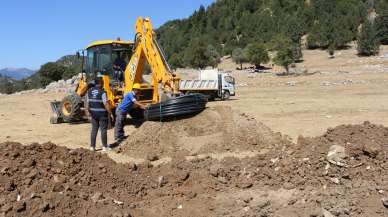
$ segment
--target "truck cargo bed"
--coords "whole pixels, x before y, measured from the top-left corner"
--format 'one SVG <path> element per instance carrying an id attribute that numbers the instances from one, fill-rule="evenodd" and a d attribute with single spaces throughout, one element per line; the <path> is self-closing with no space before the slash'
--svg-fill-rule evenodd
<path id="1" fill-rule="evenodd" d="M 180 90 L 184 90 L 182 91 L 189 90 L 218 90 L 218 80 L 181 80 L 180 83 Z"/>

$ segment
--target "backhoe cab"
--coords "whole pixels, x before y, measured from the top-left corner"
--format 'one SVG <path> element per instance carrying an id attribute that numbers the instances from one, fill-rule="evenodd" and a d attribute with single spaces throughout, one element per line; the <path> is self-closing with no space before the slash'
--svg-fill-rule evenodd
<path id="1" fill-rule="evenodd" d="M 78 57 L 83 59 L 83 72 L 86 77 L 84 77 L 85 83 L 81 82 L 82 84 L 78 86 L 75 92 L 82 97 L 87 89 L 88 88 L 84 88 L 88 80 L 89 86 L 96 77 L 103 77 L 107 84 L 109 84 L 109 88 L 105 89 L 105 91 L 112 90 L 110 89 L 119 90 L 124 84 L 124 72 L 129 59 L 132 55 L 132 51 L 134 44 L 133 42 L 126 42 L 119 40 L 114 41 L 98 41 L 91 44 L 86 48 L 86 55 L 84 51 Z"/>
<path id="2" fill-rule="evenodd" d="M 130 42 L 118 40 L 97 41 L 89 45 L 81 56 L 78 52 L 78 56 L 83 58 L 83 72 L 79 84 L 73 94 L 66 96 L 61 102 L 57 101 L 51 102 L 51 106 L 54 114 L 50 119 L 50 123 L 75 122 L 84 120 L 84 97 L 89 87 L 94 84 L 91 82 L 97 77 L 102 77 L 110 106 L 114 110 L 122 100 L 125 95 L 133 89 L 133 85 L 137 83 L 141 85 L 139 101 L 150 106 L 143 114 L 143 111 L 133 110 L 131 115 L 136 118 L 145 118 L 149 120 L 164 119 L 185 115 L 191 115 L 200 112 L 205 108 L 207 101 L 206 97 L 200 94 L 193 94 L 189 96 L 183 95 L 179 90 L 179 84 L 180 78 L 173 73 L 167 62 L 165 55 L 157 41 L 150 19 L 139 17 L 136 23 L 136 36 L 134 42 Z M 147 63 L 151 71 L 151 77 L 147 82 L 143 78 L 143 73 Z"/>

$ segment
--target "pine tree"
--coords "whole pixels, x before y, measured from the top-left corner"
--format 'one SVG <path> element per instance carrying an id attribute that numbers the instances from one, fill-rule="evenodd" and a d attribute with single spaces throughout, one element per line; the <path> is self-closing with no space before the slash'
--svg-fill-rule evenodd
<path id="1" fill-rule="evenodd" d="M 205 55 L 206 56 L 208 61 L 207 60 L 207 65 L 210 66 L 215 67 L 219 64 L 220 60 L 220 55 L 216 49 L 213 45 L 208 45 L 207 48 Z"/>
<path id="2" fill-rule="evenodd" d="M 268 52 L 264 45 L 260 43 L 250 43 L 245 49 L 245 54 L 247 58 L 248 61 L 255 66 L 256 69 L 260 69 L 261 68 L 261 64 L 269 62 L 270 58 L 269 57 Z"/>
<path id="3" fill-rule="evenodd" d="M 300 41 L 298 42 L 293 42 L 292 46 L 293 58 L 294 62 L 298 62 L 302 60 L 303 56 L 302 47 L 301 48 L 301 43 Z"/>
<path id="4" fill-rule="evenodd" d="M 36 73 L 38 73 L 41 80 L 42 85 L 45 86 L 49 84 L 54 81 L 58 81 L 58 80 L 62 79 L 63 74 L 66 72 L 66 67 L 65 67 L 62 65 L 55 62 L 50 62 L 41 66 L 40 70 Z"/>
<path id="5" fill-rule="evenodd" d="M 364 56 L 369 56 L 377 54 L 379 51 L 379 43 L 376 31 L 374 25 L 369 21 L 365 21 L 358 36 L 357 43 L 357 50 L 359 55 Z"/>
<path id="6" fill-rule="evenodd" d="M 273 50 L 279 51 L 285 47 L 290 48 L 292 51 L 292 58 L 293 62 L 296 62 L 300 61 L 303 56 L 303 55 L 300 42 L 295 42 L 289 37 L 283 34 L 279 34 L 273 38 L 269 44 L 270 48 Z"/>
<path id="7" fill-rule="evenodd" d="M 170 66 L 174 69 L 181 67 L 185 66 L 184 65 L 184 63 L 182 57 L 174 53 L 168 60 Z"/>
<path id="8" fill-rule="evenodd" d="M 299 56 L 295 50 L 297 45 L 295 45 L 290 38 L 289 38 L 284 35 L 277 35 L 272 42 L 273 45 L 272 48 L 277 51 L 276 54 L 275 58 L 273 60 L 275 64 L 281 66 L 285 68 L 288 75 L 289 71 L 289 66 L 296 61 Z"/>
<path id="9" fill-rule="evenodd" d="M 294 62 L 293 55 L 292 46 L 289 45 L 291 44 L 283 44 L 282 46 L 278 47 L 277 53 L 274 59 L 273 60 L 275 64 L 284 67 L 286 70 L 286 74 L 289 74 L 289 65 L 293 63 Z"/>
<path id="10" fill-rule="evenodd" d="M 334 56 L 336 48 L 335 43 L 334 42 L 330 42 L 328 48 L 328 50 L 327 50 L 330 56 L 330 58 L 334 58 L 336 56 Z"/>
<path id="11" fill-rule="evenodd" d="M 185 61 L 186 64 L 192 66 L 190 67 L 198 68 L 202 69 L 208 66 L 212 66 L 213 67 L 217 66 L 220 61 L 220 55 L 217 50 L 213 45 L 206 45 L 205 40 L 201 38 L 202 39 L 194 39 L 190 44 L 188 48 L 186 49 L 184 57 Z M 180 58 L 176 56 L 175 58 L 173 54 L 174 59 L 172 59 L 172 63 L 177 64 L 179 64 Z M 178 61 L 179 62 L 174 62 L 174 61 Z"/>
<path id="12" fill-rule="evenodd" d="M 284 34 L 294 42 L 293 53 L 293 59 L 297 60 L 300 55 L 300 38 L 304 35 L 308 34 L 308 48 L 318 48 L 327 49 L 333 40 L 335 44 L 335 49 L 346 47 L 349 42 L 357 39 L 358 28 L 366 14 L 368 7 L 366 0 L 309 0 L 307 4 L 305 0 L 219 0 L 207 7 L 202 7 L 187 19 L 171 21 L 161 26 L 156 32 L 160 38 L 160 42 L 165 51 L 167 56 L 177 55 L 181 57 L 193 52 L 192 50 L 188 51 L 192 41 L 202 39 L 206 50 L 208 45 L 213 45 L 220 55 L 231 55 L 236 48 L 245 47 L 249 44 L 259 42 L 267 45 L 277 34 Z M 388 0 L 373 0 L 377 2 L 375 6 L 378 15 L 376 21 L 379 37 L 382 43 L 388 43 L 388 16 L 385 10 Z M 191 65 L 189 61 L 182 61 L 185 66 Z"/>
<path id="13" fill-rule="evenodd" d="M 248 61 L 247 60 L 247 59 L 245 55 L 244 50 L 240 48 L 237 48 L 233 50 L 232 54 L 232 58 L 234 62 L 240 65 L 240 70 L 244 69 L 243 68 L 242 64 Z"/>
<path id="14" fill-rule="evenodd" d="M 386 0 L 379 0 L 376 7 L 376 11 L 378 15 L 376 19 L 376 27 L 377 35 L 381 43 L 381 44 L 388 45 L 388 1 Z"/>
<path id="15" fill-rule="evenodd" d="M 190 44 L 185 53 L 185 62 L 192 67 L 197 68 L 203 69 L 204 68 L 208 65 L 208 61 L 206 53 L 207 53 L 207 48 L 205 44 L 202 40 L 195 40 L 190 43 Z"/>

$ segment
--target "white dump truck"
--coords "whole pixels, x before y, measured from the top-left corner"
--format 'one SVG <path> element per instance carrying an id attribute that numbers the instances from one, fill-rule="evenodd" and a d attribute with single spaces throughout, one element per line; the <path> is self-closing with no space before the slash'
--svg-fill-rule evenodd
<path id="1" fill-rule="evenodd" d="M 209 70 L 203 70 L 199 71 L 198 79 L 190 80 L 180 80 L 180 91 L 184 93 L 201 93 L 207 96 L 209 100 L 213 100 L 217 98 L 224 100 L 230 99 L 230 96 L 235 96 L 235 80 L 233 76 L 229 73 L 224 72 L 217 69 L 213 69 Z"/>

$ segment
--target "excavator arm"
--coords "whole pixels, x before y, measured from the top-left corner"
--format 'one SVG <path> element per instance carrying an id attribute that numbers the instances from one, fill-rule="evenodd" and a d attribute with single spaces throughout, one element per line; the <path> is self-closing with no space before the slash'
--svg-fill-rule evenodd
<path id="1" fill-rule="evenodd" d="M 125 88 L 124 90 L 125 94 L 131 91 L 134 83 L 142 83 L 143 70 L 146 63 L 148 63 L 152 72 L 151 81 L 151 85 L 153 89 L 153 96 L 152 103 L 162 102 L 162 94 L 166 94 L 172 96 L 179 94 L 179 84 L 180 78 L 173 73 L 167 61 L 163 51 L 157 41 L 155 32 L 153 30 L 151 22 L 149 18 L 145 18 L 139 17 L 136 22 L 136 34 L 134 50 L 133 54 L 127 67 L 124 74 L 125 80 Z"/>

